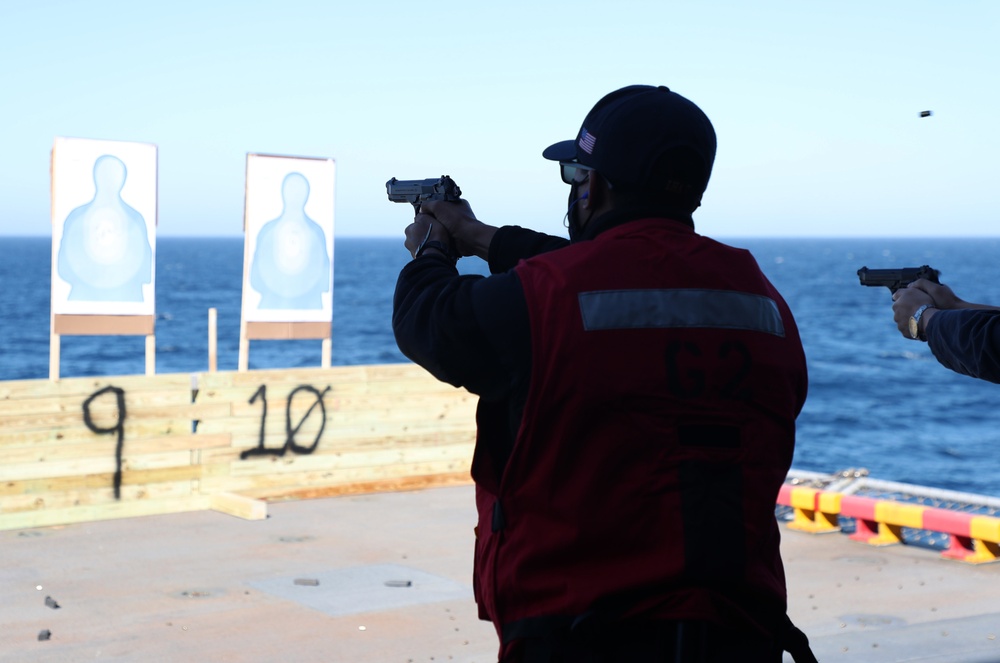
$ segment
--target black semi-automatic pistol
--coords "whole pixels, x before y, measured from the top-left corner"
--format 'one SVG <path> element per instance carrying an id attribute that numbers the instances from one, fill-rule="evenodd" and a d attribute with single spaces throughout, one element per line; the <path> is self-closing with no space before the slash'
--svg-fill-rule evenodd
<path id="1" fill-rule="evenodd" d="M 408 202 L 413 205 L 415 213 L 419 213 L 421 204 L 429 200 L 439 200 L 454 201 L 460 199 L 461 191 L 457 184 L 449 176 L 445 175 L 438 179 L 410 180 L 399 180 L 394 177 L 386 183 L 386 187 L 389 200 L 393 202 Z"/>
<path id="2" fill-rule="evenodd" d="M 893 293 L 900 289 L 921 278 L 929 280 L 935 283 L 940 283 L 939 278 L 940 271 L 924 265 L 918 268 L 884 269 L 871 269 L 863 267 L 857 271 L 861 285 L 873 287 L 880 286 L 885 286 Z"/>

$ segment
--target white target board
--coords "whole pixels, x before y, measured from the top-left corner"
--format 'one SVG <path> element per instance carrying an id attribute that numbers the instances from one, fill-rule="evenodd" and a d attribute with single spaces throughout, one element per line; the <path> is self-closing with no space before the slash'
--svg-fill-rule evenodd
<path id="1" fill-rule="evenodd" d="M 157 147 L 150 144 L 59 137 L 55 139 L 52 155 L 52 259 L 51 302 L 53 314 L 88 315 L 138 315 L 151 316 L 155 314 L 155 272 L 157 204 Z"/>
<path id="2" fill-rule="evenodd" d="M 334 241 L 334 196 L 335 162 L 331 159 L 324 159 L 247 154 L 245 214 L 245 247 L 243 293 L 243 319 L 247 322 L 330 322 L 332 318 Z"/>

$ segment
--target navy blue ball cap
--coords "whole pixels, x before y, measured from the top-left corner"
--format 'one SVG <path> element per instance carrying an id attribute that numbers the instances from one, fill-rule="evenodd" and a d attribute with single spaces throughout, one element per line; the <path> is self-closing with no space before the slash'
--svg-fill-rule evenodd
<path id="1" fill-rule="evenodd" d="M 574 161 L 577 159 L 576 152 L 576 140 L 566 140 L 554 144 L 550 146 L 543 151 L 543 158 L 556 161 Z"/>
<path id="2" fill-rule="evenodd" d="M 594 168 L 616 187 L 640 189 L 654 184 L 649 181 L 654 164 L 667 152 L 684 147 L 696 156 L 696 172 L 689 173 L 699 191 L 704 191 L 710 176 L 716 152 L 716 136 L 711 122 L 702 110 L 691 101 L 663 86 L 631 85 L 607 94 L 587 114 L 575 140 L 561 141 L 543 150 L 543 158 L 556 161 L 576 161 Z"/>

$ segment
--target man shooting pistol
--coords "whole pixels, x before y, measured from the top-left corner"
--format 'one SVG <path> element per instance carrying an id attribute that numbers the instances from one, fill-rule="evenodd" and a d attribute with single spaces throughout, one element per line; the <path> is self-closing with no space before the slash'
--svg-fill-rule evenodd
<path id="1" fill-rule="evenodd" d="M 893 291 L 893 318 L 900 333 L 907 339 L 927 342 L 932 353 L 939 363 L 952 371 L 978 379 L 1000 384 L 1000 307 L 966 301 L 955 294 L 950 287 L 939 282 L 937 270 L 924 266 L 917 269 L 887 270 L 869 270 L 864 267 L 857 272 L 863 285 L 885 285 Z"/>
<path id="2" fill-rule="evenodd" d="M 925 265 L 918 268 L 911 268 L 874 270 L 863 267 L 857 271 L 861 285 L 870 286 L 887 286 L 893 294 L 895 320 L 901 333 L 914 340 L 926 341 L 924 330 L 931 315 L 924 316 L 925 311 L 937 310 L 933 297 L 926 292 L 927 284 L 932 284 L 942 287 L 938 278 L 940 271 Z M 903 310 L 898 303 L 903 293 L 909 291 L 911 283 L 915 292 L 919 292 L 929 300 L 916 308 Z"/>

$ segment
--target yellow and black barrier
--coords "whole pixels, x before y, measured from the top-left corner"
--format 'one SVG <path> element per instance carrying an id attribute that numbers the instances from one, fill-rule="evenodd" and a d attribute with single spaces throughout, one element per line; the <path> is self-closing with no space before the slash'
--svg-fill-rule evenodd
<path id="1" fill-rule="evenodd" d="M 839 520 L 841 516 L 853 518 L 856 524 L 850 539 L 877 546 L 903 543 L 902 529 L 909 528 L 948 535 L 948 548 L 941 553 L 943 557 L 975 564 L 1000 561 L 1000 518 L 928 506 L 847 494 L 810 487 L 785 484 L 779 492 L 778 504 L 792 508 L 793 516 L 788 528 L 813 533 L 837 532 L 841 530 Z"/>

